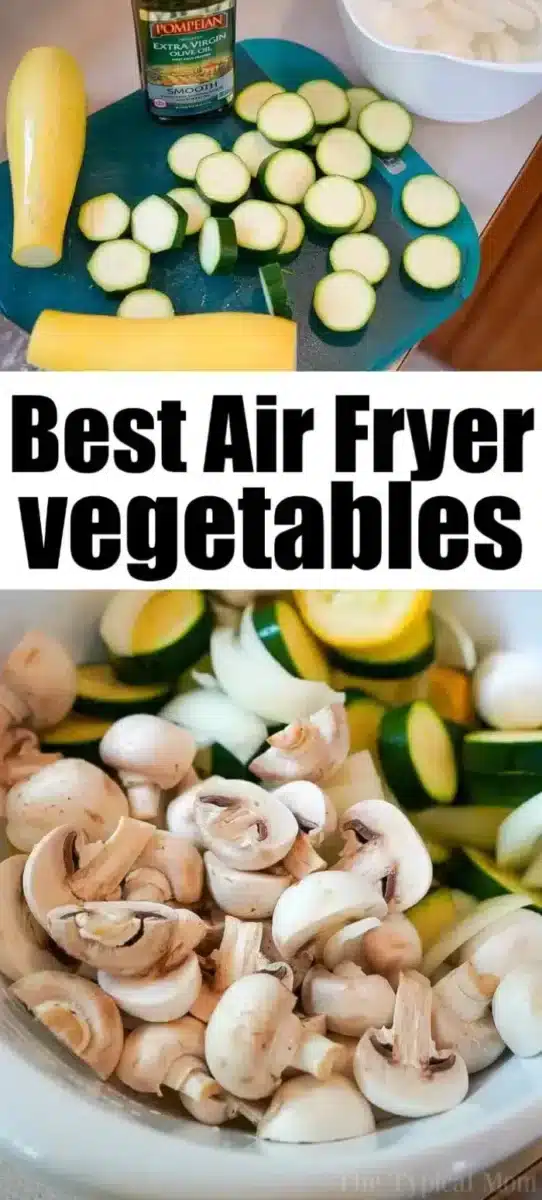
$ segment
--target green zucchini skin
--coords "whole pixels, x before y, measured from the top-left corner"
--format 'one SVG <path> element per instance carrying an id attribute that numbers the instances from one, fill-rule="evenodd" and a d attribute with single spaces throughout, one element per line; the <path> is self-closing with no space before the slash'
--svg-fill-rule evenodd
<path id="1" fill-rule="evenodd" d="M 467 773 L 464 777 L 464 786 L 470 803 L 479 805 L 490 806 L 500 804 L 513 808 L 518 807 L 526 801 L 542 791 L 542 775 L 537 775 L 518 772 L 510 772 L 496 775 L 485 775 L 474 773 Z"/>
<path id="2" fill-rule="evenodd" d="M 299 677 L 299 673 L 289 653 L 285 642 L 282 636 L 278 620 L 277 620 L 275 604 L 271 603 L 259 609 L 255 609 L 253 613 L 253 622 L 259 637 L 272 657 L 290 674 L 295 677 Z"/>
<path id="3" fill-rule="evenodd" d="M 132 684 L 175 683 L 180 675 L 195 664 L 208 651 L 212 629 L 212 620 L 207 607 L 183 638 L 170 645 L 149 653 L 126 656 L 117 655 L 108 650 L 108 659 L 117 678 L 123 683 Z"/>
<path id="4" fill-rule="evenodd" d="M 417 655 L 397 661 L 380 663 L 372 660 L 353 659 L 335 649 L 330 649 L 328 655 L 330 663 L 349 674 L 354 675 L 367 679 L 399 679 L 410 678 L 420 674 L 434 663 L 435 644 L 433 638 L 428 646 Z"/>
<path id="5" fill-rule="evenodd" d="M 482 859 L 483 865 L 477 860 L 481 857 L 478 852 L 467 849 L 458 850 L 452 860 L 449 881 L 450 885 L 459 888 L 481 901 L 490 899 L 506 894 L 510 894 L 508 889 L 500 882 L 496 865 L 486 856 Z M 538 902 L 538 897 L 533 893 L 533 904 L 529 906 L 537 911 L 542 911 L 542 901 Z M 522 893 L 525 889 L 521 888 L 519 878 L 517 891 Z M 495 866 L 495 872 L 491 869 Z"/>
<path id="6" fill-rule="evenodd" d="M 436 803 L 451 803 L 454 797 L 439 800 L 427 791 L 417 770 L 410 744 L 410 732 L 409 725 L 410 717 L 416 707 L 431 708 L 425 701 L 415 701 L 410 704 L 390 709 L 384 714 L 380 727 L 378 738 L 378 749 L 380 761 L 388 784 L 399 801 L 406 809 L 415 811 Z M 454 759 L 456 761 L 455 751 L 445 724 L 433 710 L 435 721 L 439 723 L 443 733 L 450 741 Z"/>
<path id="7" fill-rule="evenodd" d="M 501 776 L 510 773 L 522 773 L 542 776 L 542 731 L 538 731 L 536 735 L 529 739 L 523 739 L 519 734 L 516 740 L 508 739 L 499 740 L 498 735 L 488 741 L 484 734 L 470 733 L 465 739 L 463 747 L 463 763 L 466 774 L 473 774 Z"/>
<path id="8" fill-rule="evenodd" d="M 131 700 L 111 699 L 100 698 L 100 696 L 76 695 L 73 708 L 75 712 L 85 716 L 114 722 L 124 716 L 141 713 L 158 714 L 174 692 L 174 688 L 164 684 L 159 693 L 153 697 L 149 696 Z"/>

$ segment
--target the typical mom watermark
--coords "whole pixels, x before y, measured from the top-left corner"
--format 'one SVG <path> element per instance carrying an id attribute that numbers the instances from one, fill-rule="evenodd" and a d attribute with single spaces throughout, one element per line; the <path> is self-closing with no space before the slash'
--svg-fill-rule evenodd
<path id="1" fill-rule="evenodd" d="M 500 1193 L 506 1192 L 507 1196 L 535 1196 L 540 1186 L 534 1173 L 527 1172 L 517 1176 L 507 1174 L 504 1170 L 495 1168 L 476 1174 L 468 1174 L 452 1183 L 445 1175 L 433 1174 L 421 1175 L 404 1172 L 363 1175 L 359 1173 L 341 1175 L 338 1191 L 344 1195 L 383 1195 L 404 1197 L 408 1200 L 416 1200 L 435 1195 L 446 1196 L 458 1195 L 475 1196 L 481 1200 L 497 1199 Z"/>

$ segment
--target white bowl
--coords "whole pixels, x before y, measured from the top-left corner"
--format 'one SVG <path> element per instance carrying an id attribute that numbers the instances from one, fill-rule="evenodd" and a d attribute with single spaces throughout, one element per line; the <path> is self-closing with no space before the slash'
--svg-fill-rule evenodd
<path id="1" fill-rule="evenodd" d="M 474 1080 L 468 1100 L 452 1112 L 420 1121 L 383 1125 L 375 1135 L 359 1140 L 306 1147 L 259 1143 L 250 1135 L 226 1128 L 214 1131 L 140 1101 L 96 1080 L 9 999 L 4 988 L 0 993 L 0 1155 L 19 1157 L 30 1168 L 51 1179 L 69 1195 L 106 1196 L 118 1200 L 211 1200 L 280 1200 L 287 1195 L 302 1200 L 330 1200 L 338 1194 L 369 1194 L 377 1198 L 422 1196 L 487 1169 L 524 1148 L 539 1136 L 542 1125 L 542 1060 L 508 1059 Z M 104 605 L 105 594 L 0 594 L 0 656 L 26 628 L 39 626 L 61 635 L 80 658 L 95 653 L 95 627 Z M 449 593 L 447 598 L 483 647 L 536 647 L 542 645 L 542 606 L 540 593 L 480 593 Z"/>
<path id="2" fill-rule="evenodd" d="M 542 90 L 542 60 L 507 64 L 463 59 L 424 50 L 404 48 L 382 42 L 362 24 L 356 0 L 338 0 L 339 13 L 345 30 L 351 55 L 369 82 L 385 96 L 401 101 L 413 114 L 445 122 L 479 122 L 503 116 L 522 107 Z M 366 0 L 376 4 L 379 0 Z"/>

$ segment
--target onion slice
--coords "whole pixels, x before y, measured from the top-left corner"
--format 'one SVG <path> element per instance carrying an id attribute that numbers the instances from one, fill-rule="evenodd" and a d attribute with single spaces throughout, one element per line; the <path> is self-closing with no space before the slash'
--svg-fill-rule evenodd
<path id="1" fill-rule="evenodd" d="M 434 603 L 432 615 L 434 624 L 436 661 L 439 665 L 458 668 L 470 673 L 475 670 L 477 663 L 477 654 L 474 641 L 456 617 L 443 605 L 437 599 Z"/>
<path id="2" fill-rule="evenodd" d="M 242 709 L 229 697 L 215 687 L 205 687 L 174 697 L 162 710 L 160 716 L 190 731 L 195 739 L 198 749 L 206 748 L 216 743 L 225 747 L 239 762 L 246 764 L 252 759 L 265 741 L 267 730 L 265 723 L 257 716 Z"/>
<path id="3" fill-rule="evenodd" d="M 439 967 L 468 941 L 498 920 L 532 904 L 532 896 L 514 893 L 496 897 L 480 903 L 473 912 L 445 933 L 427 952 L 424 958 L 421 970 L 427 977 L 432 977 Z"/>

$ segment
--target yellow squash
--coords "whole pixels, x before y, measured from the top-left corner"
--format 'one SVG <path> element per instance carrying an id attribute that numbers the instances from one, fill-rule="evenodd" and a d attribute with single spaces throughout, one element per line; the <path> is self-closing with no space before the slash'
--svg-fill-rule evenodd
<path id="1" fill-rule="evenodd" d="M 59 262 L 62 257 L 66 224 L 82 163 L 85 145 L 87 112 L 84 80 L 78 64 L 68 52 L 61 48 L 41 47 L 28 52 L 18 66 L 8 93 L 6 119 L 7 145 L 11 176 L 14 210 L 13 261 L 21 267 L 44 268 Z"/>

